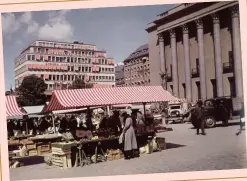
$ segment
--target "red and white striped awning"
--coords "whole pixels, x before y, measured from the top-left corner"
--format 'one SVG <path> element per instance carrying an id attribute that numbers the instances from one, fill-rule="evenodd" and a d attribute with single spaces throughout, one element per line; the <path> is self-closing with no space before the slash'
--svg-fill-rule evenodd
<path id="1" fill-rule="evenodd" d="M 143 103 L 162 102 L 176 100 L 177 98 L 171 95 L 168 91 L 164 90 L 161 86 L 137 86 L 135 87 L 121 87 L 103 88 L 81 89 L 57 90 L 53 91 L 51 100 L 47 106 L 44 110 L 44 112 L 50 112 L 56 110 L 72 109 L 85 107 L 90 106 L 114 105 L 121 104 Z"/>
<path id="2" fill-rule="evenodd" d="M 16 96 L 6 96 L 6 113 L 7 117 L 21 116 L 25 115 L 24 114 L 20 109 L 18 106 L 16 99 Z"/>

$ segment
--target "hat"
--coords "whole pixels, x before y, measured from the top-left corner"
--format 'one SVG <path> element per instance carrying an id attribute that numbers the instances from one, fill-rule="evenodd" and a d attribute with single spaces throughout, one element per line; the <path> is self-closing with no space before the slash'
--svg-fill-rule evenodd
<path id="1" fill-rule="evenodd" d="M 104 110 L 100 109 L 98 111 L 99 114 L 104 114 Z"/>
<path id="2" fill-rule="evenodd" d="M 202 100 L 198 100 L 197 103 L 197 105 L 202 106 L 203 104 Z"/>

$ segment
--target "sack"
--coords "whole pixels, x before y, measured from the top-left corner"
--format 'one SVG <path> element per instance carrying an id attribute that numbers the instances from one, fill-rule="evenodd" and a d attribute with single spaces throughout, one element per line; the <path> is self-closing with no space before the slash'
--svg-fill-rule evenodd
<path id="1" fill-rule="evenodd" d="M 119 144 L 123 144 L 124 142 L 124 133 L 122 132 L 119 138 Z"/>

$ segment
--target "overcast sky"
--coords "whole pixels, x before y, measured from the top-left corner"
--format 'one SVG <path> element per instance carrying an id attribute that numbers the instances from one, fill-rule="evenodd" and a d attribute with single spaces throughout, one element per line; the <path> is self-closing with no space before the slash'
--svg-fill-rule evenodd
<path id="1" fill-rule="evenodd" d="M 36 12 L 14 13 L 6 13 L 2 15 L 3 31 L 3 46 L 5 74 L 5 79 L 6 91 L 12 84 L 14 88 L 14 58 L 19 55 L 20 51 L 33 41 L 37 39 L 65 41 L 73 42 L 73 40 L 96 45 L 98 49 L 103 49 L 107 51 L 107 55 L 113 57 L 117 63 L 123 61 L 132 52 L 141 45 L 147 43 L 147 33 L 145 29 L 148 23 L 156 19 L 157 15 L 175 6 L 173 5 L 158 5 L 154 6 L 119 7 L 109 8 L 86 9 L 59 11 L 44 11 Z"/>

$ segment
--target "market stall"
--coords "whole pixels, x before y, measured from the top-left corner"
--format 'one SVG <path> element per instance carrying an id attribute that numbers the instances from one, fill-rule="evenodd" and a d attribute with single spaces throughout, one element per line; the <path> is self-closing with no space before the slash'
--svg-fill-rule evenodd
<path id="1" fill-rule="evenodd" d="M 148 119 L 146 116 L 146 104 L 154 102 L 165 102 L 178 99 L 174 97 L 160 86 L 137 86 L 135 87 L 122 87 L 106 88 L 84 89 L 62 90 L 57 90 L 53 91 L 52 95 L 51 100 L 44 110 L 43 109 L 44 113 L 49 113 L 58 110 L 79 109 L 83 108 L 87 108 L 88 113 L 90 114 L 90 107 L 101 106 L 107 106 L 123 104 L 135 104 L 139 103 L 143 104 L 144 119 Z M 101 131 L 103 132 L 97 131 L 92 132 L 94 135 L 83 140 L 83 135 L 79 141 L 74 141 L 70 143 L 66 143 L 66 146 L 72 150 L 74 146 L 70 146 L 77 143 L 77 150 L 75 154 L 75 161 L 68 165 L 76 165 L 79 159 L 82 163 L 88 162 L 88 154 L 91 158 L 91 162 L 93 159 L 96 164 L 98 161 L 98 156 L 102 157 L 99 161 L 104 161 L 106 154 L 110 152 L 111 148 L 110 149 L 109 145 L 114 145 L 114 142 L 118 145 L 118 135 L 112 135 L 106 132 L 107 130 Z M 149 125 L 142 131 L 137 132 L 137 137 L 144 136 L 147 140 L 151 135 L 152 139 L 154 135 L 154 131 Z M 58 150 L 64 143 L 57 143 L 52 145 L 52 150 Z M 70 154 L 72 161 L 73 159 L 73 151 L 64 151 L 64 156 L 66 152 Z M 59 157 L 57 153 L 53 152 L 53 160 Z M 93 156 L 91 152 L 87 150 L 93 149 Z M 82 159 L 82 155 L 84 155 L 84 159 Z M 112 148 L 115 150 L 117 148 Z M 98 155 L 99 151 L 101 153 Z M 111 141 L 111 144 L 108 142 Z M 151 138 L 149 142 L 152 140 Z M 118 158 L 120 154 L 119 152 Z M 65 161 L 65 155 L 64 158 Z"/>

